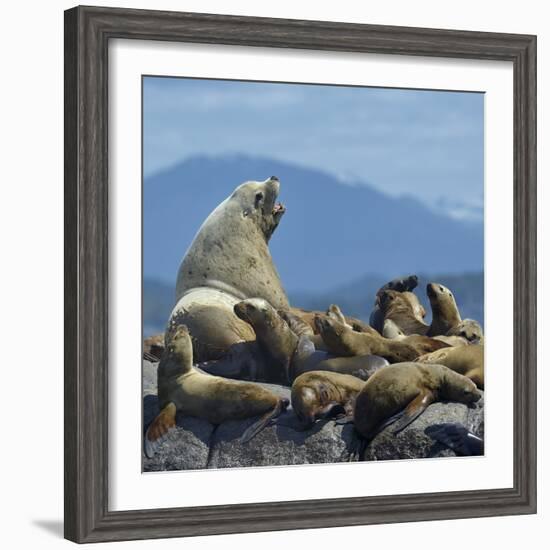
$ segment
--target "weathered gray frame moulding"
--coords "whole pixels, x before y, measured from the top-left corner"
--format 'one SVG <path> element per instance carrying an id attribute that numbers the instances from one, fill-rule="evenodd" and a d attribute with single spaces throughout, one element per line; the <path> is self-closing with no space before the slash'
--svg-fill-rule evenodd
<path id="1" fill-rule="evenodd" d="M 536 36 L 232 16 L 89 7 L 77 7 L 65 12 L 65 451 L 65 537 L 76 542 L 89 542 L 266 531 L 536 513 Z M 511 61 L 514 74 L 514 419 L 514 471 L 512 488 L 489 490 L 196 507 L 109 512 L 108 505 L 108 241 L 108 44 L 112 38 L 376 53 Z"/>

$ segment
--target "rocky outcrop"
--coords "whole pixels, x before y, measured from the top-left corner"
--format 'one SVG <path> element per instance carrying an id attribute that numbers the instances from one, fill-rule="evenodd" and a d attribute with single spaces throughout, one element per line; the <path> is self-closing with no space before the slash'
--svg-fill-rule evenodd
<path id="1" fill-rule="evenodd" d="M 290 407 L 277 420 L 245 445 L 238 440 L 254 419 L 231 421 L 215 426 L 204 420 L 178 415 L 176 429 L 170 432 L 153 458 L 143 458 L 143 471 L 151 471 L 303 464 L 335 463 L 356 460 L 360 442 L 352 424 L 340 425 L 333 421 L 319 421 L 308 431 L 301 431 L 297 418 Z M 364 453 L 364 460 L 384 460 L 404 458 L 421 458 L 447 456 L 455 456 L 454 452 L 427 436 L 424 431 L 427 426 L 447 422 L 458 422 L 477 435 L 483 438 L 483 398 L 473 410 L 459 403 L 434 403 L 417 419 L 397 436 L 392 433 L 392 426 L 388 427 L 369 443 Z M 156 392 L 156 369 L 158 364 L 144 360 L 143 368 L 144 431 L 158 412 L 158 402 Z M 290 388 L 268 384 L 261 384 L 278 394 L 290 398 Z"/>

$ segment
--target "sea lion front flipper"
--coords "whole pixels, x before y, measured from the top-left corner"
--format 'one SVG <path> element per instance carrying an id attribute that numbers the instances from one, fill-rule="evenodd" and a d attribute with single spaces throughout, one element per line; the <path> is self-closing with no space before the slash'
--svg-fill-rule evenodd
<path id="1" fill-rule="evenodd" d="M 432 391 L 428 390 L 423 390 L 419 395 L 410 402 L 403 412 L 400 419 L 396 423 L 392 433 L 396 435 L 403 430 L 424 412 L 429 405 L 435 401 L 435 397 Z"/>
<path id="2" fill-rule="evenodd" d="M 240 442 L 244 444 L 248 442 L 264 429 L 270 421 L 278 417 L 289 405 L 289 400 L 285 398 L 280 398 L 273 410 L 269 411 L 262 416 L 255 422 L 245 430 L 240 439 Z"/>
<path id="3" fill-rule="evenodd" d="M 342 425 L 343 425 L 354 422 L 354 418 L 353 414 L 349 414 L 349 415 L 338 418 L 335 420 L 335 424 Z"/>
<path id="4" fill-rule="evenodd" d="M 172 429 L 176 426 L 176 407 L 174 403 L 170 402 L 163 408 L 147 429 L 144 440 L 144 450 L 145 454 L 148 458 L 152 458 L 164 436 Z"/>

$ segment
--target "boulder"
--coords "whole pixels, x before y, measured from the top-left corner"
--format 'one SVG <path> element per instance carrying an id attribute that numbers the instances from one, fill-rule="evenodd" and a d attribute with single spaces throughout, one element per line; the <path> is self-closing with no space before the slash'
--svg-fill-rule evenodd
<path id="1" fill-rule="evenodd" d="M 168 434 L 153 458 L 143 458 L 143 471 L 151 471 L 308 464 L 333 463 L 357 460 L 360 443 L 352 423 L 340 425 L 331 420 L 318 422 L 310 429 L 303 431 L 295 414 L 290 406 L 279 418 L 246 444 L 240 442 L 241 435 L 258 418 L 253 418 L 240 421 L 227 421 L 217 427 L 199 418 L 177 416 L 177 427 Z M 427 426 L 444 422 L 459 422 L 475 434 L 483 438 L 483 398 L 474 409 L 458 403 L 437 403 L 430 405 L 424 413 L 398 435 L 393 434 L 391 425 L 375 437 L 365 449 L 364 460 L 384 460 L 455 456 L 453 451 L 434 441 L 423 432 Z M 143 405 L 144 434 L 149 424 L 158 413 L 156 363 L 143 360 Z M 271 384 L 260 384 L 280 396 L 290 398 L 290 388 Z"/>

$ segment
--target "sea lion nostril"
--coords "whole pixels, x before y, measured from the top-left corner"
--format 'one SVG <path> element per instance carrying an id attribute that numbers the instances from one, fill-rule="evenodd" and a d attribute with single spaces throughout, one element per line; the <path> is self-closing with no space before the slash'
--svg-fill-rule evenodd
<path id="1" fill-rule="evenodd" d="M 276 176 L 270 176 L 270 180 L 275 181 L 279 181 L 279 178 Z"/>

